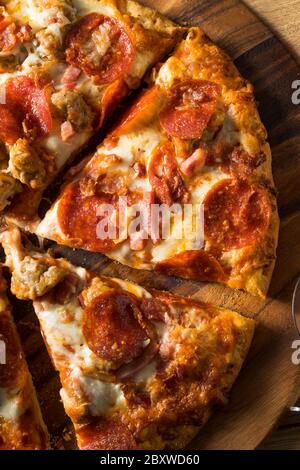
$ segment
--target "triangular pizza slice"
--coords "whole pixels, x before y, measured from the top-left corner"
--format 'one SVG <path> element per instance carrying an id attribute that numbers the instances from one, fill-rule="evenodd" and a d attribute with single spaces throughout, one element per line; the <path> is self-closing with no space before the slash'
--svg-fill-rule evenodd
<path id="1" fill-rule="evenodd" d="M 0 10 L 0 156 L 1 163 L 0 178 L 0 210 L 10 205 L 9 218 L 25 228 L 37 217 L 37 210 L 44 190 L 60 171 L 84 146 L 118 105 L 131 91 L 139 86 L 146 71 L 172 50 L 185 30 L 177 26 L 157 13 L 130 0 L 73 0 L 32 0 L 28 1 L 8 0 Z"/>
<path id="2" fill-rule="evenodd" d="M 27 366 L 18 335 L 11 312 L 11 308 L 8 300 L 6 296 L 6 283 L 0 272 L 0 450 L 46 450 L 49 446 L 49 440 L 47 430 L 43 420 L 30 373 Z"/>
<path id="3" fill-rule="evenodd" d="M 62 384 L 61 397 L 66 411 L 74 425 L 79 449 L 181 449 L 191 441 L 206 422 L 216 406 L 226 404 L 229 392 L 240 370 L 252 340 L 255 322 L 232 311 L 214 307 L 196 300 L 152 289 L 146 289 L 130 282 L 96 275 L 63 259 L 53 259 L 48 254 L 23 249 L 19 231 L 11 228 L 0 236 L 6 253 L 6 262 L 12 273 L 11 291 L 21 299 L 32 299 L 33 303 L 49 353 L 56 368 L 59 372 Z"/>
<path id="4" fill-rule="evenodd" d="M 65 245 L 103 253 L 115 260 L 135 268 L 153 270 L 193 280 L 221 282 L 235 288 L 241 288 L 261 297 L 266 294 L 274 266 L 278 232 L 278 219 L 274 186 L 271 168 L 271 154 L 265 129 L 260 120 L 251 85 L 243 79 L 230 59 L 197 28 L 192 28 L 171 57 L 153 75 L 153 83 L 132 106 L 85 166 L 80 166 L 72 172 L 71 177 L 59 196 L 38 227 L 36 233 Z M 136 224 L 136 205 L 140 205 L 143 223 L 142 228 Z M 156 206 L 163 207 L 162 213 L 154 212 Z M 167 223 L 164 217 L 166 212 L 170 214 Z"/>

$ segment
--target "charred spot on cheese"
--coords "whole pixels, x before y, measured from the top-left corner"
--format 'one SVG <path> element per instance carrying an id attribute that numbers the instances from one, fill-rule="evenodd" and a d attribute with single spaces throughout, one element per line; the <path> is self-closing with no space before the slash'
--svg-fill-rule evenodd
<path id="1" fill-rule="evenodd" d="M 114 18 L 109 17 L 96 13 L 91 13 L 80 20 L 76 23 L 68 34 L 65 40 L 66 58 L 68 62 L 83 70 L 86 74 L 92 77 L 98 84 L 105 83 L 109 83 L 122 77 L 129 71 L 134 55 L 134 47 L 124 25 Z"/>

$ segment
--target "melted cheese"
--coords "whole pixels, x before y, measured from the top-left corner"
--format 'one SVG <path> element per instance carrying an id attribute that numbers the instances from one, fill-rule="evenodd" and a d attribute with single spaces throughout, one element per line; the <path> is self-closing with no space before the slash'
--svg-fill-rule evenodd
<path id="1" fill-rule="evenodd" d="M 44 300 L 34 302 L 34 307 L 40 322 L 52 355 L 55 364 L 58 368 L 67 361 L 79 367 L 86 368 L 91 367 L 95 358 L 93 353 L 89 348 L 83 335 L 82 328 L 83 310 L 76 295 L 65 305 L 54 304 Z M 76 274 L 85 282 L 88 273 L 82 268 L 74 268 Z"/>
<path id="2" fill-rule="evenodd" d="M 20 405 L 21 400 L 20 399 L 21 394 L 20 390 L 10 391 L 4 388 L 0 388 L 0 416 L 6 420 L 17 421 L 20 416 L 25 412 L 24 406 Z"/>
<path id="3" fill-rule="evenodd" d="M 83 147 L 91 136 L 91 131 L 84 131 L 80 133 L 78 132 L 70 139 L 67 141 L 63 141 L 61 137 L 60 129 L 55 128 L 50 135 L 41 141 L 41 145 L 52 155 L 55 156 L 56 167 L 59 171 L 79 149 Z"/>
<path id="4" fill-rule="evenodd" d="M 95 12 L 109 16 L 121 17 L 121 15 L 115 4 L 116 3 L 111 0 L 72 0 L 72 3 L 76 9 L 79 17 L 84 16 L 92 12 Z"/>
<path id="5" fill-rule="evenodd" d="M 7 7 L 8 12 L 21 22 L 28 22 L 32 28 L 34 32 L 36 32 L 56 22 L 60 23 L 61 27 L 69 23 L 69 19 L 65 16 L 65 12 L 71 12 L 75 13 L 74 9 L 70 6 L 70 2 L 59 0 L 44 1 L 36 0 L 12 0 L 8 2 Z"/>
<path id="6" fill-rule="evenodd" d="M 147 290 L 140 286 L 131 282 L 122 280 L 117 278 L 113 278 L 113 281 L 120 285 L 121 288 L 126 291 L 133 294 L 137 297 L 141 299 L 142 298 L 150 298 L 152 297 L 150 293 Z"/>
<path id="7" fill-rule="evenodd" d="M 75 367 L 71 374 L 72 375 L 72 379 L 81 393 L 83 392 L 88 399 L 88 407 L 89 413 L 93 416 L 104 416 L 109 410 L 115 406 L 120 406 L 125 400 L 121 385 L 102 381 L 96 378 L 83 375 L 81 370 Z"/>

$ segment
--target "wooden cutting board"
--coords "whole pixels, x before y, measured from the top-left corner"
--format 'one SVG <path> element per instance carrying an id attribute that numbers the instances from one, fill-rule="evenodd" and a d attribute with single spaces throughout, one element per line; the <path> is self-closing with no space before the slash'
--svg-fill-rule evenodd
<path id="1" fill-rule="evenodd" d="M 274 427 L 282 412 L 296 400 L 300 393 L 300 367 L 292 364 L 292 342 L 298 338 L 291 319 L 291 297 L 296 280 L 300 273 L 300 105 L 294 106 L 291 100 L 293 80 L 300 79 L 300 71 L 294 60 L 280 42 L 261 21 L 250 12 L 242 2 L 235 0 L 214 1 L 184 0 L 148 0 L 140 2 L 157 9 L 174 20 L 192 25 L 200 25 L 211 38 L 229 53 L 244 76 L 253 82 L 262 119 L 268 130 L 273 153 L 273 171 L 279 194 L 278 201 L 281 220 L 281 230 L 276 267 L 268 299 L 263 301 L 247 294 L 217 285 L 185 281 L 133 270 L 110 261 L 103 256 L 77 252 L 59 247 L 55 249 L 57 254 L 68 256 L 72 261 L 106 274 L 130 279 L 143 285 L 169 290 L 185 296 L 190 296 L 222 306 L 234 309 L 257 320 L 257 330 L 250 353 L 232 393 L 230 404 L 225 410 L 218 411 L 191 445 L 192 449 L 252 449 L 257 447 Z M 29 304 L 19 303 L 15 307 L 19 328 L 42 406 L 44 417 L 57 447 L 73 448 L 73 444 L 65 430 L 69 428 L 69 423 L 59 399 L 59 382 L 43 344 L 35 318 Z"/>

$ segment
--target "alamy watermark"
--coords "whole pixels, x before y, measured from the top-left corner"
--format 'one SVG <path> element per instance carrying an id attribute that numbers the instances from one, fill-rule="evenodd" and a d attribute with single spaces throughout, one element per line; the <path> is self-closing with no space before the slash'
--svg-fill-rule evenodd
<path id="1" fill-rule="evenodd" d="M 294 91 L 291 98 L 293 104 L 296 105 L 300 104 L 300 80 L 294 80 L 292 83 L 292 88 Z"/>
<path id="2" fill-rule="evenodd" d="M 201 249 L 204 245 L 204 208 L 202 204 L 185 204 L 183 205 L 176 203 L 172 205 L 150 203 L 145 201 L 130 205 L 127 196 L 120 196 L 117 204 L 102 204 L 97 207 L 96 214 L 99 219 L 96 229 L 96 234 L 98 239 L 105 240 L 110 239 L 117 243 L 129 239 L 143 241 L 151 240 L 155 242 L 159 240 L 185 240 L 189 245 L 189 249 Z M 145 243 L 139 243 L 137 246 L 143 247 Z"/>
<path id="3" fill-rule="evenodd" d="M 0 365 L 5 365 L 6 363 L 6 343 L 2 340 L 0 340 Z"/>

